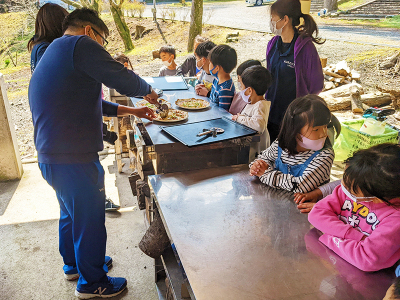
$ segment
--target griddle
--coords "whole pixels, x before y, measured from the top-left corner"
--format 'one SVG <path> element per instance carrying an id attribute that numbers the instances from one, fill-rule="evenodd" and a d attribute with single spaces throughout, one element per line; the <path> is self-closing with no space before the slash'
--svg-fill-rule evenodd
<path id="1" fill-rule="evenodd" d="M 179 141 L 183 144 L 189 147 L 213 143 L 231 139 L 243 137 L 253 135 L 258 132 L 242 124 L 236 122 L 226 117 L 212 119 L 203 121 L 172 126 L 161 126 L 161 129 Z M 211 135 L 199 137 L 197 135 L 198 133 L 203 132 L 203 129 L 208 129 L 212 127 L 216 127 L 221 128 L 225 130 L 225 132 L 214 137 Z"/>
<path id="2" fill-rule="evenodd" d="M 188 90 L 188 86 L 186 82 L 182 76 L 167 76 L 163 77 L 142 77 L 145 81 L 153 87 L 153 89 L 159 89 L 164 91 L 181 90 Z"/>

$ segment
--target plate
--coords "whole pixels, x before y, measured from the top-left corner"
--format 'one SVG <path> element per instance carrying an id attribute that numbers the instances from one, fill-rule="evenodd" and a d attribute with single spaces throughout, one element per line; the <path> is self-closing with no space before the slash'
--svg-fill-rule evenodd
<path id="1" fill-rule="evenodd" d="M 197 110 L 204 109 L 210 106 L 210 103 L 207 101 L 202 99 L 190 98 L 188 99 L 177 99 L 175 103 L 178 107 L 191 110 Z"/>
<path id="2" fill-rule="evenodd" d="M 157 117 L 153 119 L 153 121 L 170 123 L 183 121 L 188 119 L 188 113 L 184 111 L 172 109 L 169 109 L 168 115 L 167 117 L 163 119 L 157 114 L 156 113 Z"/>
<path id="3" fill-rule="evenodd" d="M 144 107 L 144 106 L 148 107 L 154 111 L 158 110 L 157 109 L 157 107 L 153 104 L 150 103 L 146 100 L 141 100 L 137 102 L 136 101 L 136 106 L 139 107 Z M 167 105 L 170 109 L 171 105 L 168 101 L 164 100 L 166 99 L 159 98 L 158 101 L 160 100 L 163 102 L 160 104 L 167 104 Z"/>

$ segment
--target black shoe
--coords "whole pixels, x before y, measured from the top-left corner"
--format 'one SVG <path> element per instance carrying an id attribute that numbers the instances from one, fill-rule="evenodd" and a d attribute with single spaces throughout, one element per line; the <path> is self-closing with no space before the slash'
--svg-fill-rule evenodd
<path id="1" fill-rule="evenodd" d="M 105 208 L 106 212 L 109 211 L 116 211 L 120 209 L 120 206 L 114 203 L 113 202 L 110 198 L 107 197 L 105 201 Z"/>

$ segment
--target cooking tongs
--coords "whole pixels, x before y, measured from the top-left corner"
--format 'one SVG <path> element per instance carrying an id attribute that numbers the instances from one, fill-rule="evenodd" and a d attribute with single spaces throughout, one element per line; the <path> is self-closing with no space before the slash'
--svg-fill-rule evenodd
<path id="1" fill-rule="evenodd" d="M 162 119 L 164 119 L 168 116 L 169 108 L 167 104 L 162 104 L 162 100 L 157 101 L 159 102 L 155 102 L 158 104 L 155 104 L 157 108 L 156 113 L 158 113 Z"/>

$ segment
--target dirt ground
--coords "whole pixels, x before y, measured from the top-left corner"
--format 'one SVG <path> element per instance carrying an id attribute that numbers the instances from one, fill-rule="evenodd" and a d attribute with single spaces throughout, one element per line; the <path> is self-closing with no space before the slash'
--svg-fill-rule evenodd
<path id="1" fill-rule="evenodd" d="M 378 70 L 377 65 L 384 57 L 395 50 L 371 45 L 333 41 L 327 41 L 322 45 L 316 45 L 320 56 L 328 57 L 328 63 L 333 63 L 346 59 L 352 67 L 361 72 L 361 83 L 367 92 L 382 88 L 395 91 L 399 89 L 398 83 L 399 75 L 392 76 L 386 72 Z M 35 150 L 33 142 L 33 129 L 27 94 L 31 74 L 28 64 L 14 72 L 4 72 L 11 106 L 12 116 L 15 125 L 20 151 L 22 158 L 31 158 L 35 156 Z M 146 30 L 142 38 L 134 41 L 135 49 L 127 54 L 131 60 L 134 68 L 141 76 L 157 76 L 159 69 L 162 65 L 160 59 L 152 60 L 152 50 L 158 49 L 165 44 L 154 22 L 150 19 L 127 18 L 128 24 L 134 37 L 136 25 L 144 26 Z M 228 43 L 238 52 L 238 65 L 248 59 L 257 59 L 265 62 L 265 53 L 268 41 L 272 38 L 270 34 L 240 30 L 234 30 L 205 24 L 203 34 L 217 44 L 225 43 L 226 34 L 239 31 L 239 42 Z M 174 45 L 177 50 L 177 62 L 178 66 L 189 55 L 186 50 L 187 46 L 187 36 L 189 24 L 185 22 L 158 21 L 168 43 Z M 123 45 L 119 38 L 117 31 L 110 16 L 103 16 L 110 29 L 109 44 L 107 49 L 112 55 L 123 50 Z M 352 117 L 348 111 L 340 114 L 346 117 Z M 236 79 L 235 70 L 231 75 Z"/>

